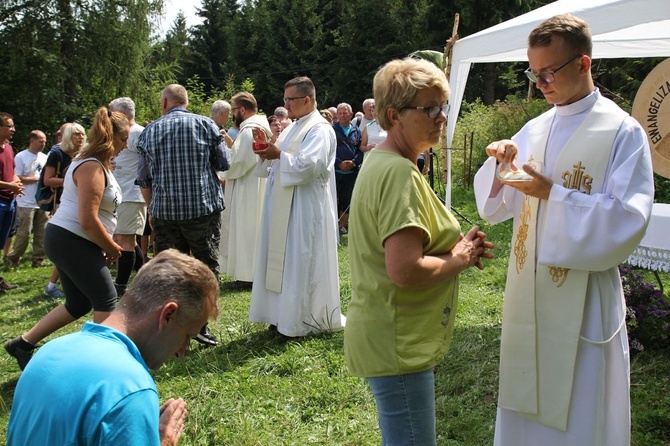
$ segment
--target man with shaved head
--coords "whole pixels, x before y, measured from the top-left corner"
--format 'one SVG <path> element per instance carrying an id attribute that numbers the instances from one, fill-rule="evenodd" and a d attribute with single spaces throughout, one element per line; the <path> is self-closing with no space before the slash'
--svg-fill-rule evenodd
<path id="1" fill-rule="evenodd" d="M 220 217 L 224 207 L 224 195 L 222 186 L 218 179 L 217 171 L 229 170 L 230 154 L 217 125 L 211 118 L 187 112 L 188 96 L 186 89 L 178 84 L 171 84 L 164 89 L 161 96 L 162 117 L 149 124 L 139 137 L 137 147 L 141 160 L 138 170 L 138 183 L 149 206 L 148 211 L 153 229 L 156 253 L 173 247 L 204 262 L 219 278 L 219 264 L 218 259 L 221 223 Z M 196 338 L 198 342 L 208 345 L 217 345 L 216 338 L 205 325 Z"/>
<path id="2" fill-rule="evenodd" d="M 18 210 L 18 227 L 12 250 L 7 257 L 13 267 L 17 267 L 29 243 L 31 233 L 33 233 L 32 266 L 41 266 L 43 260 L 46 256 L 43 243 L 44 239 L 44 232 L 49 219 L 48 212 L 41 210 L 36 202 L 35 195 L 40 174 L 44 167 L 48 156 L 42 152 L 46 143 L 46 136 L 41 130 L 33 130 L 29 136 L 29 147 L 15 156 L 15 173 L 20 181 L 24 184 L 24 193 L 16 198 Z"/>

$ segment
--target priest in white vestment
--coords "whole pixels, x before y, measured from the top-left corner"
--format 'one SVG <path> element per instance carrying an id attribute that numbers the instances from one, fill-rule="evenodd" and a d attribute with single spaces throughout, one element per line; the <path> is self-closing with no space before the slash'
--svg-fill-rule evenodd
<path id="1" fill-rule="evenodd" d="M 253 135 L 252 128 L 260 129 L 265 133 L 268 140 L 272 137 L 267 117 L 257 114 L 258 109 L 256 100 L 252 94 L 247 92 L 239 92 L 231 98 L 234 122 L 239 126 L 240 130 L 230 149 L 231 155 L 230 170 L 223 172 L 222 178 L 226 181 L 226 195 L 231 197 L 226 210 L 229 214 L 228 234 L 222 234 L 219 258 L 220 270 L 236 280 L 229 285 L 229 289 L 250 289 L 253 280 L 257 238 L 265 189 L 266 179 L 253 174 L 259 157 L 252 151 Z"/>
<path id="2" fill-rule="evenodd" d="M 475 193 L 480 216 L 493 224 L 514 217 L 514 227 L 504 303 L 501 344 L 500 385 L 494 445 L 509 446 L 621 446 L 630 445 L 629 352 L 625 322 L 626 307 L 617 267 L 637 246 L 646 231 L 653 200 L 653 178 L 648 140 L 639 124 L 595 88 L 591 75 L 591 36 L 587 23 L 568 14 L 552 18 L 539 25 L 529 36 L 527 76 L 555 107 L 527 124 L 511 140 L 495 141 L 485 149 L 490 157 L 475 176 Z M 509 166 L 504 182 L 496 171 Z M 533 160 L 534 169 L 522 163 Z"/>
<path id="3" fill-rule="evenodd" d="M 296 337 L 321 332 L 342 330 L 345 317 L 341 315 L 337 250 L 337 220 L 332 198 L 331 179 L 334 174 L 334 163 L 336 140 L 332 127 L 317 111 L 314 85 L 308 77 L 298 77 L 286 83 L 284 91 L 284 101 L 290 117 L 296 120 L 280 134 L 276 146 L 270 142 L 267 149 L 258 153 L 261 158 L 256 168 L 256 174 L 268 177 L 260 227 L 249 317 L 249 321 L 272 324 L 283 336 Z"/>

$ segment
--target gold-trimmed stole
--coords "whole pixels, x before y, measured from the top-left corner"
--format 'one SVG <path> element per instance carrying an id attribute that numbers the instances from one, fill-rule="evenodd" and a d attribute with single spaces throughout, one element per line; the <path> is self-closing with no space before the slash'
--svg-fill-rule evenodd
<path id="1" fill-rule="evenodd" d="M 577 349 L 582 322 L 589 271 L 570 270 L 559 265 L 539 265 L 536 261 L 537 226 L 539 199 L 524 195 L 520 215 L 514 219 L 514 227 L 503 311 L 503 323 L 501 350 L 499 407 L 519 412 L 525 417 L 557 429 L 566 431 Z M 602 191 L 614 139 L 623 121 L 628 115 L 609 100 L 601 97 L 561 151 L 552 172 L 545 172 L 554 182 L 587 194 L 598 193 Z M 543 164 L 548 136 L 555 114 L 553 109 L 538 118 L 529 130 L 528 139 L 529 155 Z M 545 222 L 543 231 L 558 230 Z"/>
<path id="2" fill-rule="evenodd" d="M 282 287 L 286 245 L 289 219 L 290 217 L 295 186 L 281 186 L 281 174 L 279 166 L 277 166 L 274 176 L 272 199 L 272 214 L 266 271 L 266 288 L 277 293 L 281 293 Z M 328 125 L 327 121 L 317 112 L 301 118 L 307 120 L 303 122 L 294 122 L 281 133 L 276 144 L 283 151 L 291 155 L 295 155 L 299 152 L 300 146 L 309 132 L 314 126 L 322 124 Z M 295 125 L 303 126 L 296 131 L 289 141 L 284 144 L 284 139 Z"/>

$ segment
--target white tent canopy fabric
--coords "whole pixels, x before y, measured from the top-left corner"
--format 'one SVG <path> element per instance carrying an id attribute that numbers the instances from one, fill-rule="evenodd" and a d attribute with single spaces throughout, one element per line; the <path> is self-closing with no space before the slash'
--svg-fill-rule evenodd
<path id="1" fill-rule="evenodd" d="M 555 15 L 566 13 L 571 13 L 585 20 L 590 26 L 593 38 L 593 59 L 618 58 L 663 57 L 670 56 L 670 0 L 559 0 L 545 6 L 457 41 L 453 48 L 450 81 L 450 109 L 447 124 L 447 147 L 451 147 L 457 120 L 471 63 L 527 61 L 527 38 L 531 31 L 541 22 Z M 446 202 L 447 206 L 451 206 L 451 177 L 450 156 L 448 156 L 448 170 Z"/>

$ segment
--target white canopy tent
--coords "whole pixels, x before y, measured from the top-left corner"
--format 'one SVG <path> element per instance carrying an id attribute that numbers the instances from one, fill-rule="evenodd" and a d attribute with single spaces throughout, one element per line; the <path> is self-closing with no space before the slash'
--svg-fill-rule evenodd
<path id="1" fill-rule="evenodd" d="M 451 108 L 449 112 L 447 127 L 447 147 L 451 147 L 457 120 L 471 63 L 526 61 L 527 38 L 531 31 L 544 20 L 557 14 L 572 13 L 589 23 L 593 37 L 593 59 L 618 58 L 664 57 L 670 56 L 670 0 L 559 0 L 545 6 L 457 41 L 453 47 L 450 81 L 451 94 L 450 99 Z M 447 187 L 446 200 L 447 207 L 451 205 L 451 157 L 448 151 Z"/>

